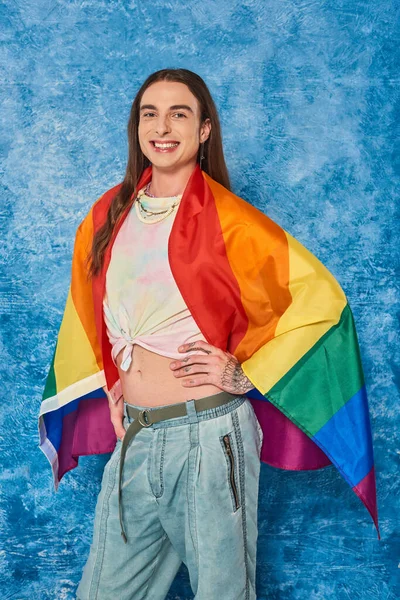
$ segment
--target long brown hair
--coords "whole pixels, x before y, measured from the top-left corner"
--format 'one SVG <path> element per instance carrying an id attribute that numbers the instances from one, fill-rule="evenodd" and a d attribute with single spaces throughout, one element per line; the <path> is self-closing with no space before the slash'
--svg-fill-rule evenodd
<path id="1" fill-rule="evenodd" d="M 128 159 L 125 176 L 119 191 L 111 202 L 104 225 L 98 230 L 94 236 L 92 247 L 87 260 L 90 265 L 88 271 L 89 277 L 96 275 L 100 272 L 104 261 L 104 256 L 115 226 L 131 199 L 133 192 L 137 193 L 136 186 L 144 169 L 151 164 L 141 150 L 138 137 L 138 131 L 140 112 L 140 104 L 144 91 L 152 84 L 159 81 L 179 82 L 184 83 L 198 100 L 201 112 L 200 125 L 209 117 L 211 124 L 211 132 L 204 144 L 204 157 L 201 168 L 212 178 L 230 190 L 230 180 L 224 157 L 220 124 L 216 107 L 206 84 L 200 76 L 188 69 L 170 69 L 158 70 L 150 75 L 141 86 L 133 102 L 127 127 L 128 139 Z M 200 159 L 200 149 L 196 160 Z"/>

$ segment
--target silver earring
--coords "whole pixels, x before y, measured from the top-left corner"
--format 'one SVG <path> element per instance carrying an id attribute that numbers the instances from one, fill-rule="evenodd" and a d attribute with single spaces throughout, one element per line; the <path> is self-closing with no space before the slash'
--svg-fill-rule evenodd
<path id="1" fill-rule="evenodd" d="M 200 152 L 200 170 L 202 167 L 202 162 L 205 157 L 204 154 L 204 143 L 206 142 L 202 142 L 200 146 L 201 147 Z"/>

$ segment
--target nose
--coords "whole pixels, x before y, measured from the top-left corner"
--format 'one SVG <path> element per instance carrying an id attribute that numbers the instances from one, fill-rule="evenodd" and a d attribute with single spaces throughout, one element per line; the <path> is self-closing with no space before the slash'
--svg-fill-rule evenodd
<path id="1" fill-rule="evenodd" d="M 166 116 L 159 115 L 156 125 L 156 133 L 161 136 L 165 133 L 169 132 L 171 130 L 170 125 Z"/>

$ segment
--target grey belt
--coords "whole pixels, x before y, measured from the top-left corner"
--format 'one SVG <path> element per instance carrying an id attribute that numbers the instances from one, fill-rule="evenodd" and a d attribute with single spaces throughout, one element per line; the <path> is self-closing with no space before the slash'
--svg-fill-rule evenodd
<path id="1" fill-rule="evenodd" d="M 124 436 L 122 441 L 120 462 L 118 495 L 119 501 L 119 516 L 121 528 L 121 534 L 125 543 L 127 543 L 127 537 L 123 528 L 122 509 L 122 491 L 121 487 L 123 467 L 126 453 L 129 443 L 140 430 L 141 428 L 150 426 L 160 421 L 187 415 L 186 402 L 183 402 L 160 408 L 155 407 L 150 409 L 146 409 L 140 410 L 128 404 L 125 404 L 127 414 L 134 419 L 130 424 Z M 216 394 L 198 399 L 195 399 L 194 404 L 197 412 L 220 406 L 231 401 L 238 396 L 236 395 L 223 391 Z"/>

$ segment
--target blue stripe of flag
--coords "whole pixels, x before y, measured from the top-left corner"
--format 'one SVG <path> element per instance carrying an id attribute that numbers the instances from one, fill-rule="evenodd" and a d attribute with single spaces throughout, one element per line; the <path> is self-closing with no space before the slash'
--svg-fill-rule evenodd
<path id="1" fill-rule="evenodd" d="M 245 394 L 247 398 L 261 400 L 266 402 L 270 402 L 257 388 L 253 388 Z"/>
<path id="2" fill-rule="evenodd" d="M 357 485 L 369 472 L 373 464 L 373 452 L 367 396 L 365 384 L 361 389 L 333 415 L 325 425 L 311 438 L 321 443 L 322 447 L 330 450 L 330 459 L 341 468 L 345 477 L 351 486 Z"/>

